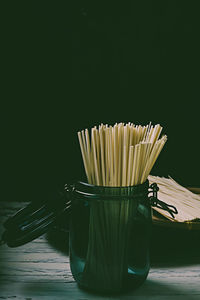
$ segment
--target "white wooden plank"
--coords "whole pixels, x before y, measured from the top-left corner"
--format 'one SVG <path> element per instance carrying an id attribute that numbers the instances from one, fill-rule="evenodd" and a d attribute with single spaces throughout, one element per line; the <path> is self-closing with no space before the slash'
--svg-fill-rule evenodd
<path id="1" fill-rule="evenodd" d="M 53 274 L 36 274 L 38 275 L 30 274 L 26 274 L 26 276 L 23 274 L 17 275 L 17 277 L 14 275 L 3 275 L 2 273 L 2 277 L 0 274 L 0 286 L 4 284 L 11 284 L 15 283 L 19 284 L 24 283 L 28 283 L 32 284 L 39 283 L 55 283 L 62 282 L 66 284 L 70 282 L 74 282 L 74 280 L 71 274 L 65 274 L 67 275 L 59 274 L 61 275 Z"/>
<path id="2" fill-rule="evenodd" d="M 35 240 L 30 242 L 27 244 L 14 248 L 10 248 L 6 245 L 2 245 L 0 249 L 1 252 L 14 253 L 37 253 L 41 252 L 46 253 L 50 252 L 54 252 L 58 251 L 54 248 L 56 247 L 51 246 L 51 244 L 46 241 L 45 236 L 45 235 L 41 237 L 40 237 Z M 67 240 L 66 243 L 67 245 Z M 67 249 L 67 246 L 66 247 Z"/>
<path id="3" fill-rule="evenodd" d="M 76 295 L 78 294 L 72 295 L 68 295 L 68 294 L 63 296 L 61 295 L 54 295 L 50 296 L 40 295 L 34 295 L 34 298 L 31 297 L 27 295 L 26 297 L 22 296 L 11 296 L 0 298 L 1 299 L 6 299 L 13 300 L 11 299 L 18 300 L 41 300 L 41 296 L 43 300 L 58 300 L 56 299 L 63 300 L 69 300 L 73 299 L 80 300 L 85 300 L 89 299 L 94 300 L 94 299 L 101 300 L 107 300 L 114 299 L 118 300 L 129 299 L 147 300 L 147 296 L 137 296 L 137 298 L 133 297 L 135 296 L 117 297 L 112 297 L 94 296 L 88 295 L 90 296 L 85 297 L 85 295 Z M 187 295 L 181 296 L 170 296 L 170 299 L 169 296 L 156 297 L 154 296 L 148 296 L 148 300 L 195 300 L 199 300 L 199 295 L 195 295 L 190 298 L 189 299 Z"/>
<path id="4" fill-rule="evenodd" d="M 1 274 L 5 275 L 11 275 L 16 276 L 21 275 L 25 276 L 30 274 L 37 275 L 43 274 L 45 275 L 49 275 L 53 274 L 62 275 L 71 274 L 68 263 L 42 263 L 22 262 L 18 263 L 14 262 L 4 262 L 2 263 L 1 264 L 1 270 L 2 268 Z"/>
<path id="5" fill-rule="evenodd" d="M 36 253 L 32 253 L 10 252 L 9 253 L 5 252 L 4 253 L 0 252 L 0 266 L 2 262 L 26 262 L 39 263 L 43 262 L 52 263 L 69 263 L 69 257 L 64 254 L 60 253 L 54 251 L 55 252 L 42 253 L 40 252 Z"/>
<path id="6" fill-rule="evenodd" d="M 151 276 L 157 276 L 158 273 L 159 275 L 159 277 L 165 277 L 166 275 L 171 277 L 175 276 L 188 277 L 198 276 L 200 279 L 200 265 L 198 264 L 199 265 L 186 266 L 172 267 L 166 268 L 168 267 L 160 268 L 151 268 L 150 272 Z"/>

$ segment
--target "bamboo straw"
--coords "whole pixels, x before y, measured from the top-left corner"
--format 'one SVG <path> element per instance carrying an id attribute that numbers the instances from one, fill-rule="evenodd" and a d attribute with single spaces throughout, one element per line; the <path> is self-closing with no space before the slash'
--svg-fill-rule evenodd
<path id="1" fill-rule="evenodd" d="M 99 173 L 98 171 L 97 156 L 96 145 L 97 147 L 95 137 L 95 128 L 92 128 L 92 144 L 91 142 L 92 146 L 93 160 L 94 164 L 95 176 L 96 184 L 99 185 L 100 185 Z"/>
<path id="2" fill-rule="evenodd" d="M 104 134 L 103 127 L 101 127 L 99 131 L 100 140 L 101 160 L 101 164 L 102 180 L 103 186 L 107 185 L 106 184 L 105 168 L 105 155 L 104 140 Z"/>
<path id="3" fill-rule="evenodd" d="M 133 170 L 133 157 L 134 151 L 133 153 L 134 147 L 132 146 L 130 147 L 129 156 L 128 169 L 127 182 L 127 186 L 130 186 L 131 184 L 131 177 Z"/>
<path id="4" fill-rule="evenodd" d="M 83 143 L 82 139 L 81 134 L 82 133 L 78 132 L 78 137 L 80 145 L 82 156 L 84 164 L 84 166 L 86 174 L 88 181 L 89 183 L 91 180 L 89 169 L 87 162 L 87 159 Z"/>

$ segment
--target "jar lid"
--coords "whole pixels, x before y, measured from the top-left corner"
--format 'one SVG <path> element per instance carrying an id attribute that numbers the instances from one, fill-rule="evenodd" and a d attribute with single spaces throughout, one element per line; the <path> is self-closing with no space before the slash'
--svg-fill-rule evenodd
<path id="1" fill-rule="evenodd" d="M 37 238 L 47 232 L 50 228 L 54 226 L 59 217 L 65 213 L 70 207 L 70 202 L 68 198 L 68 193 L 63 192 L 59 192 L 53 200 L 43 201 L 42 203 L 34 202 L 29 204 L 25 207 L 21 209 L 14 215 L 6 220 L 6 221 L 3 225 L 5 230 L 1 238 L 0 244 L 6 243 L 10 247 L 17 247 L 25 244 Z"/>

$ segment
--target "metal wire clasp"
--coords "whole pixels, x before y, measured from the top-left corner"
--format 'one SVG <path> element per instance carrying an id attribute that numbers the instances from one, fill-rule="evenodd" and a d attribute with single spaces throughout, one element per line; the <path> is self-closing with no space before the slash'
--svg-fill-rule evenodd
<path id="1" fill-rule="evenodd" d="M 72 184 L 65 184 L 64 187 L 64 195 L 67 200 L 67 203 L 66 203 L 68 207 L 69 209 L 71 205 L 72 194 L 75 189 L 75 186 Z"/>
<path id="2" fill-rule="evenodd" d="M 168 204 L 162 201 L 157 198 L 157 195 L 159 188 L 156 183 L 152 183 L 149 188 L 150 189 L 149 194 L 150 194 L 149 198 L 151 206 L 153 207 L 157 207 L 164 210 L 168 211 L 170 215 L 174 218 L 174 214 L 178 214 L 178 212 L 175 206 L 171 205 Z"/>
<path id="3" fill-rule="evenodd" d="M 69 193 L 73 192 L 75 188 L 74 184 L 68 184 L 68 183 L 64 185 L 64 191 L 68 193 Z"/>

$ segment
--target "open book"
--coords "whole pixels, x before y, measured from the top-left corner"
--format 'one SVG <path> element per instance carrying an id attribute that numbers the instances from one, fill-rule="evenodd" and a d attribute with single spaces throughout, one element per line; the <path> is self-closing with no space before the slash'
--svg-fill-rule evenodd
<path id="1" fill-rule="evenodd" d="M 178 211 L 178 214 L 174 215 L 174 220 L 167 211 L 161 209 L 156 207 L 152 208 L 165 217 L 173 221 L 182 222 L 200 221 L 200 190 L 198 194 L 194 193 L 186 188 L 177 183 L 175 180 L 170 177 L 168 178 L 156 176 L 148 175 L 148 179 L 150 183 L 156 183 L 159 188 L 158 195 L 158 199 L 162 201 L 167 203 L 167 204 L 175 206 Z"/>

